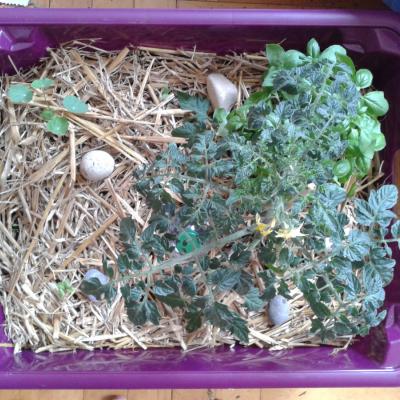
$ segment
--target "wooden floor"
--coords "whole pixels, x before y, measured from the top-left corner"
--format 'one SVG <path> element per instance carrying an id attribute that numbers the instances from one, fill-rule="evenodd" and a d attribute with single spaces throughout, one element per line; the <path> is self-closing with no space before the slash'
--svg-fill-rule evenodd
<path id="1" fill-rule="evenodd" d="M 384 9 L 383 0 L 232 0 L 228 1 L 210 0 L 114 0 L 33 0 L 32 3 L 39 7 L 50 7 L 54 8 L 61 7 L 70 8 L 74 7 L 85 8 L 119 7 L 152 8 L 160 7 L 169 8 L 271 8 L 352 8 L 375 9 Z"/>
<path id="2" fill-rule="evenodd" d="M 130 391 L 123 390 L 97 391 L 80 390 L 70 391 L 0 391 L 0 400 L 112 400 L 113 396 L 122 395 L 129 400 L 296 400 L 376 400 L 400 400 L 400 389 L 282 389 L 220 390 L 176 390 Z M 79 7 L 86 8 L 117 7 L 140 7 L 189 8 L 197 7 L 208 8 L 340 8 L 351 8 L 380 9 L 385 8 L 382 4 L 382 0 L 247 0 L 233 0 L 229 1 L 207 0 L 203 1 L 191 0 L 34 0 L 33 4 L 38 7 Z"/>

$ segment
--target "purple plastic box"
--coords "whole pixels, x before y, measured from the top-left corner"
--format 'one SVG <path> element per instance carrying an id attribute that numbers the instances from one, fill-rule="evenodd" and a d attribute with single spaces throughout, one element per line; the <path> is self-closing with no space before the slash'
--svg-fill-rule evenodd
<path id="1" fill-rule="evenodd" d="M 303 49 L 310 37 L 315 37 L 323 47 L 334 43 L 344 45 L 360 67 L 370 68 L 374 74 L 374 85 L 385 92 L 392 108 L 382 123 L 388 144 L 383 154 L 388 180 L 391 176 L 393 157 L 400 144 L 400 16 L 387 12 L 260 10 L 163 10 L 105 9 L 101 10 L 65 9 L 0 9 L 0 71 L 12 72 L 9 56 L 18 67 L 31 67 L 46 53 L 47 46 L 56 46 L 63 41 L 80 38 L 100 38 L 98 45 L 115 50 L 129 44 L 175 48 L 181 47 L 222 52 L 262 50 L 267 42 L 284 42 L 284 47 Z M 76 388 L 94 389 L 113 388 L 208 388 L 291 387 L 400 386 L 400 270 L 397 270 L 395 281 L 386 289 L 388 316 L 383 326 L 373 330 L 370 335 L 354 344 L 348 351 L 332 356 L 330 347 L 307 348 L 276 352 L 255 348 L 222 348 L 184 353 L 178 349 L 141 351 L 105 351 L 37 354 L 26 350 L 14 357 L 10 348 L 0 348 L 0 389 L 53 388 L 57 389 Z M 0 328 L 0 344 L 8 339 Z M 4 319 L 0 310 L 0 325 Z M 394 253 L 400 261 L 399 251 Z"/>

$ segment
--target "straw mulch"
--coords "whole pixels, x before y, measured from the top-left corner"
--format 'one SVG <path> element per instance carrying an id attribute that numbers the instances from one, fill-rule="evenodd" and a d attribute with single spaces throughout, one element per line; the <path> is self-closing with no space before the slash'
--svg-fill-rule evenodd
<path id="1" fill-rule="evenodd" d="M 171 130 L 180 123 L 185 114 L 179 107 L 172 90 L 178 90 L 205 95 L 206 74 L 215 71 L 223 73 L 239 86 L 238 105 L 256 89 L 266 68 L 265 57 L 259 54 L 218 56 L 207 53 L 141 48 L 110 52 L 96 48 L 94 43 L 74 42 L 55 51 L 50 50 L 48 58 L 30 71 L 1 79 L 0 168 L 0 299 L 6 315 L 6 330 L 17 352 L 24 348 L 31 348 L 38 352 L 104 348 L 140 348 L 180 346 L 185 349 L 235 343 L 228 334 L 206 326 L 190 336 L 185 332 L 180 315 L 166 308 L 160 326 L 134 327 L 128 320 L 120 294 L 110 306 L 105 302 L 90 302 L 79 290 L 83 275 L 90 268 L 100 268 L 103 255 L 115 263 L 119 247 L 118 235 L 120 218 L 130 214 L 141 228 L 145 227 L 150 216 L 143 199 L 133 189 L 133 171 L 139 164 L 151 162 L 167 143 L 180 140 L 171 137 Z M 319 345 L 319 339 L 309 335 L 311 311 L 298 289 L 292 288 L 292 320 L 279 327 L 271 327 L 266 311 L 247 315 L 250 332 L 250 344 L 276 349 Z M 71 125 L 68 137 L 59 138 L 45 132 L 39 115 L 44 101 L 49 101 L 56 109 L 62 97 L 73 93 L 90 104 L 90 112 L 82 115 L 65 114 Z M 79 163 L 83 154 L 92 149 L 103 149 L 115 156 L 116 168 L 111 177 L 100 183 L 88 183 L 79 173 Z M 56 89 L 49 91 L 45 99 L 36 94 L 32 106 L 15 106 L 6 100 L 4 92 L 11 82 L 26 82 L 45 77 L 56 79 Z M 68 281 L 74 292 L 61 297 L 57 284 Z M 226 304 L 234 303 L 240 309 L 237 297 L 233 294 L 223 299 Z"/>

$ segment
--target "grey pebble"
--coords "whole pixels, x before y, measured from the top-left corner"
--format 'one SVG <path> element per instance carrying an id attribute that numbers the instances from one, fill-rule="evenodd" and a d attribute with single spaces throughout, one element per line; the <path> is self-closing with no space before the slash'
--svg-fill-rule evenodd
<path id="1" fill-rule="evenodd" d="M 97 269 L 90 269 L 85 273 L 84 278 L 84 280 L 88 280 L 92 278 L 97 278 L 103 286 L 109 282 L 109 278 Z M 87 296 L 90 301 L 95 302 L 97 301 L 96 297 L 92 295 L 88 295 L 90 296 Z"/>
<path id="2" fill-rule="evenodd" d="M 289 320 L 290 306 L 286 298 L 280 295 L 276 295 L 269 303 L 269 316 L 274 325 L 281 325 Z"/>

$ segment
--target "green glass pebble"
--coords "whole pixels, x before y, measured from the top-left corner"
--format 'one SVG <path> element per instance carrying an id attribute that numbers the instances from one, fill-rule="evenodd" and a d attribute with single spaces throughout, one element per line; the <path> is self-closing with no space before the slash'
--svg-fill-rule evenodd
<path id="1" fill-rule="evenodd" d="M 176 247 L 179 253 L 184 253 L 185 254 L 190 253 L 201 247 L 201 244 L 198 233 L 192 230 L 187 230 L 183 232 L 178 236 L 178 241 Z"/>
<path id="2" fill-rule="evenodd" d="M 63 101 L 63 105 L 69 112 L 76 113 L 86 113 L 88 110 L 88 105 L 75 96 L 66 96 Z"/>
<path id="3" fill-rule="evenodd" d="M 33 97 L 33 93 L 31 89 L 25 85 L 20 84 L 16 84 L 11 86 L 10 87 L 7 94 L 8 98 L 14 103 L 18 104 L 22 104 L 27 103 L 31 101 Z"/>

